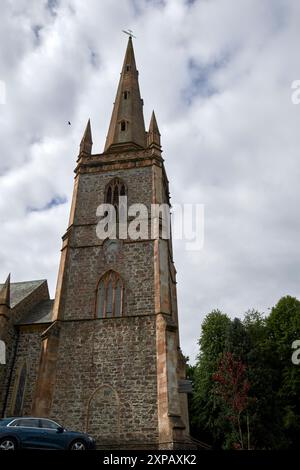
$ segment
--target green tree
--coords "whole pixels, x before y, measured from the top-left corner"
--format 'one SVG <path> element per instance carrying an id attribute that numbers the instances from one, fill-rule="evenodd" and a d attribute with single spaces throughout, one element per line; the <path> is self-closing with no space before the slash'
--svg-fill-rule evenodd
<path id="1" fill-rule="evenodd" d="M 274 375 L 274 387 L 276 391 L 278 404 L 282 413 L 281 419 L 283 428 L 289 441 L 289 445 L 296 448 L 299 444 L 300 434 L 300 367 L 292 363 L 292 343 L 296 340 L 300 340 L 300 302 L 296 298 L 289 296 L 284 296 L 273 308 L 267 320 L 268 335 L 267 346 L 277 371 Z"/>
<path id="2" fill-rule="evenodd" d="M 201 439 L 210 441 L 216 446 L 220 445 L 223 441 L 224 437 L 224 430 L 228 424 L 226 420 L 225 414 L 221 408 L 220 401 L 215 392 L 216 385 L 212 377 L 217 368 L 219 359 L 223 353 L 225 348 L 226 335 L 227 329 L 231 322 L 227 315 L 218 310 L 215 310 L 207 315 L 202 325 L 202 330 L 199 342 L 200 350 L 193 373 L 193 377 L 194 393 L 191 402 L 191 428 L 195 436 Z"/>
<path id="3" fill-rule="evenodd" d="M 252 345 L 250 336 L 245 326 L 239 318 L 235 318 L 228 327 L 226 332 L 225 349 L 229 352 L 233 354 L 235 358 L 242 361 L 247 365 L 247 359 Z"/>
<path id="4" fill-rule="evenodd" d="M 248 379 L 251 384 L 251 388 L 249 392 L 250 400 L 249 413 L 250 427 L 252 431 L 251 436 L 251 442 L 252 448 L 263 449 L 261 448 L 269 449 L 286 447 L 286 441 L 281 426 L 280 408 L 279 408 L 276 395 L 276 384 L 278 380 L 278 374 L 272 350 L 267 343 L 268 334 L 267 325 L 267 320 L 261 313 L 254 310 L 251 310 L 246 313 L 243 321 L 243 325 L 247 333 L 249 345 L 248 352 L 244 359 L 247 365 L 247 369 Z"/>
<path id="5" fill-rule="evenodd" d="M 292 363 L 293 342 L 300 339 L 300 302 L 295 298 L 288 296 L 281 298 L 268 317 L 254 310 L 248 311 L 243 320 L 237 319 L 232 320 L 218 309 L 205 316 L 199 341 L 199 352 L 195 366 L 189 368 L 189 376 L 194 385 L 194 392 L 190 400 L 191 430 L 195 437 L 213 444 L 217 447 L 229 448 L 234 441 L 234 430 L 228 418 L 230 408 L 220 393 L 220 381 L 212 380 L 220 370 L 220 359 L 229 354 L 234 364 L 243 364 L 244 379 L 250 384 L 247 393 L 247 406 L 241 414 L 240 428 L 245 433 L 245 417 L 249 437 L 251 433 L 251 448 L 260 449 L 272 449 L 297 448 L 300 437 L 300 366 Z M 237 397 L 242 396 L 243 390 L 238 387 L 235 391 Z M 226 377 L 225 368 L 219 377 Z M 240 441 L 245 442 L 243 435 Z"/>

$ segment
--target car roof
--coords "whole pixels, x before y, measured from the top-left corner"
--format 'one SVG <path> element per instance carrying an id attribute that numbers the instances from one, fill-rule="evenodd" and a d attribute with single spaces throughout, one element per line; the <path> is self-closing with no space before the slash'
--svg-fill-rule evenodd
<path id="1" fill-rule="evenodd" d="M 57 422 L 49 418 L 40 417 L 34 416 L 19 416 L 15 417 L 10 417 L 0 418 L 0 424 L 6 424 L 11 422 L 14 420 L 21 420 L 19 419 L 26 420 L 30 419 L 41 420 L 46 420 L 56 423 L 54 424 L 58 424 Z"/>
<path id="2" fill-rule="evenodd" d="M 52 421 L 55 421 L 50 418 L 38 416 L 12 416 L 10 417 L 0 418 L 0 421 L 6 420 L 21 419 L 44 419 Z"/>

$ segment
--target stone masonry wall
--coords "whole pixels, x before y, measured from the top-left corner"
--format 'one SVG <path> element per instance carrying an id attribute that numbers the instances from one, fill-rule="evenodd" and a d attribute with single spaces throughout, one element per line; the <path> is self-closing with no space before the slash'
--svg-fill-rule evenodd
<path id="1" fill-rule="evenodd" d="M 105 259 L 102 246 L 86 248 L 77 248 L 71 249 L 68 262 L 68 269 L 71 274 L 65 281 L 64 292 L 64 301 L 65 305 L 63 319 L 73 319 L 94 318 L 96 313 L 96 293 L 98 282 L 101 277 L 107 270 L 112 269 L 118 272 L 123 278 L 125 290 L 124 293 L 124 300 L 123 315 L 148 315 L 154 313 L 153 250 L 153 246 L 152 242 L 137 242 L 130 243 L 123 243 L 120 249 L 119 255 L 114 262 Z"/>
<path id="2" fill-rule="evenodd" d="M 32 409 L 32 401 L 36 385 L 41 349 L 41 335 L 47 325 L 40 325 L 42 326 L 21 327 L 20 332 L 16 356 L 13 372 L 12 380 L 9 392 L 9 397 L 7 411 L 7 415 L 14 415 L 14 398 L 17 390 L 19 373 L 22 366 L 26 363 L 26 368 L 27 374 L 23 406 L 23 415 L 31 415 Z"/>
<path id="3" fill-rule="evenodd" d="M 96 236 L 96 225 L 99 219 L 95 216 L 98 205 L 104 202 L 105 187 L 115 177 L 122 178 L 128 187 L 128 205 L 142 201 L 149 208 L 152 201 L 152 173 L 151 166 L 124 170 L 119 169 L 115 171 L 80 174 L 78 185 L 78 194 L 76 203 L 74 223 L 69 235 L 69 251 L 66 266 L 65 279 L 62 290 L 62 301 L 61 318 L 68 319 L 94 318 L 96 306 L 96 290 L 100 278 L 107 270 L 113 269 L 121 274 L 125 284 L 125 291 L 123 315 L 131 315 L 150 314 L 154 313 L 153 252 L 153 243 L 147 240 L 137 241 L 125 240 L 119 242 L 118 256 L 114 259 L 107 258 L 105 252 L 105 243 Z"/>
<path id="4" fill-rule="evenodd" d="M 97 440 L 98 446 L 121 446 L 127 443 L 134 446 L 149 444 L 155 445 L 158 439 L 157 412 L 156 359 L 155 316 L 145 316 L 141 317 L 125 317 L 92 321 L 79 321 L 61 322 L 61 327 L 54 400 L 52 406 L 52 418 L 75 430 L 88 430 Z"/>
<path id="5" fill-rule="evenodd" d="M 49 296 L 47 281 L 45 281 L 21 302 L 12 309 L 9 314 L 10 319 L 8 323 L 6 343 L 7 351 L 6 349 L 7 357 L 6 364 L 5 379 L 0 384 L 0 412 L 6 415 L 10 412 L 11 395 L 12 391 L 12 385 L 11 381 L 14 380 L 15 374 L 16 373 L 15 369 L 12 371 L 15 355 L 18 338 L 18 335 L 15 323 L 20 320 L 24 314 L 32 309 L 36 305 L 43 300 L 47 300 Z"/>
<path id="6" fill-rule="evenodd" d="M 136 203 L 143 203 L 149 208 L 152 201 L 152 170 L 150 165 L 146 167 L 127 169 L 117 169 L 113 171 L 81 174 L 79 179 L 78 196 L 75 212 L 75 225 L 90 224 L 96 224 L 98 220 L 96 213 L 97 207 L 104 202 L 104 195 L 106 186 L 113 178 L 118 177 L 124 180 L 128 188 L 128 205 Z"/>

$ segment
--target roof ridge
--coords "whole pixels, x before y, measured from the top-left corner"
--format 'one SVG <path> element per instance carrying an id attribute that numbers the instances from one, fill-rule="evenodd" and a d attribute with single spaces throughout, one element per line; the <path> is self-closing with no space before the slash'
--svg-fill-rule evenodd
<path id="1" fill-rule="evenodd" d="M 11 285 L 22 284 L 28 283 L 39 282 L 44 282 L 48 280 L 46 279 L 36 279 L 32 280 L 24 281 L 11 282 Z M 0 283 L 0 285 L 4 285 L 4 283 Z"/>

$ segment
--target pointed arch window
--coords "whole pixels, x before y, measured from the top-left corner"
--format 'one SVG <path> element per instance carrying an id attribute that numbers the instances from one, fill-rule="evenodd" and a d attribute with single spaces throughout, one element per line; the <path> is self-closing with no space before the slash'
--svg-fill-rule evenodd
<path id="1" fill-rule="evenodd" d="M 13 415 L 16 416 L 21 416 L 23 411 L 23 407 L 25 391 L 27 375 L 27 370 L 26 363 L 24 363 L 20 369 L 19 371 L 18 380 L 15 397 Z"/>
<path id="2" fill-rule="evenodd" d="M 118 178 L 113 178 L 115 179 L 111 180 L 106 188 L 105 195 L 105 202 L 113 205 L 117 208 L 119 204 L 119 197 L 122 196 L 126 196 L 127 194 L 127 189 L 126 185 L 122 180 Z"/>
<path id="3" fill-rule="evenodd" d="M 120 126 L 121 132 L 127 131 L 126 130 L 126 126 L 127 128 L 126 122 L 127 121 L 123 120 L 120 122 Z"/>
<path id="4" fill-rule="evenodd" d="M 122 180 L 118 178 L 114 178 L 114 179 L 110 181 L 106 188 L 105 193 L 105 203 L 113 205 L 115 209 L 115 213 L 117 226 L 117 237 L 120 229 L 120 221 L 125 221 L 127 212 L 126 206 L 127 208 L 126 203 L 124 199 L 120 201 L 120 197 L 127 197 L 127 188 L 126 184 Z"/>
<path id="5" fill-rule="evenodd" d="M 122 316 L 123 308 L 123 303 L 124 289 L 123 280 L 117 272 L 113 271 L 108 271 L 100 280 L 97 291 L 97 318 L 107 318 L 118 317 Z"/>

